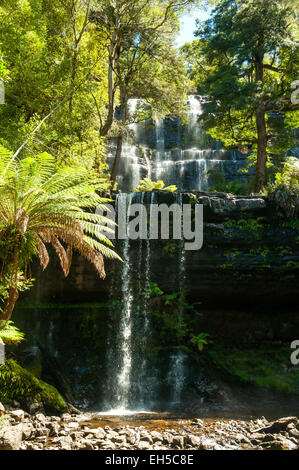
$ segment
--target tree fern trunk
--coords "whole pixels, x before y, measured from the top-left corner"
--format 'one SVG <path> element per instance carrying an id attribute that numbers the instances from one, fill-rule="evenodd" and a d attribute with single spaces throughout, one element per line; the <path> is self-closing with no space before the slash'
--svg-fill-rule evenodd
<path id="1" fill-rule="evenodd" d="M 10 279 L 10 283 L 8 297 L 6 304 L 0 316 L 0 321 L 7 323 L 10 319 L 17 300 L 19 296 L 18 287 L 19 260 L 20 240 L 20 235 L 17 235 L 14 246 L 14 254 Z"/>

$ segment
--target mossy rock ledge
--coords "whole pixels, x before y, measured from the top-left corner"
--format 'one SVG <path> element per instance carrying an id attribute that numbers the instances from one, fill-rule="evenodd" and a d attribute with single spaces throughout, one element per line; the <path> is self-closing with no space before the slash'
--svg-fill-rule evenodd
<path id="1" fill-rule="evenodd" d="M 11 404 L 15 400 L 19 402 L 22 407 L 27 408 L 30 402 L 36 403 L 41 402 L 47 412 L 60 414 L 67 410 L 67 404 L 59 393 L 56 388 L 36 377 L 30 372 L 22 367 L 13 360 L 9 358 L 4 364 L 0 365 L 0 402 Z"/>

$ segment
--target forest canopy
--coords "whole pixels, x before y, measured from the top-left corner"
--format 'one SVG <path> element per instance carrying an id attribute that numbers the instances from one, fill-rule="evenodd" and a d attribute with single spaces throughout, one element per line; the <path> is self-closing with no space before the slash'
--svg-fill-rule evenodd
<path id="1" fill-rule="evenodd" d="M 22 0 L 3 0 L 0 7 L 0 78 L 5 81 L 6 103 L 0 109 L 0 144 L 10 150 L 15 151 L 41 120 L 58 104 L 62 102 L 55 113 L 29 141 L 23 151 L 24 156 L 45 151 L 55 156 L 59 165 L 84 165 L 90 169 L 94 169 L 103 176 L 109 170 L 105 162 L 105 136 L 122 135 L 124 130 L 115 119 L 115 111 L 118 104 L 123 104 L 122 124 L 126 123 L 128 117 L 125 109 L 130 98 L 142 98 L 146 105 L 144 111 L 149 115 L 156 113 L 163 115 L 173 112 L 181 113 L 188 89 L 188 80 L 183 59 L 172 43 L 179 29 L 179 15 L 196 1 L 188 0 L 146 1 L 116 0 Z"/>
<path id="2" fill-rule="evenodd" d="M 14 152 L 30 136 L 21 153 L 22 158 L 36 153 L 47 152 L 55 156 L 58 166 L 84 166 L 110 181 L 110 188 L 116 187 L 123 142 L 129 132 L 128 123 L 168 116 L 185 116 L 187 95 L 195 92 L 204 96 L 207 102 L 204 113 L 200 118 L 207 133 L 228 148 L 249 152 L 248 163 L 256 166 L 256 190 L 261 192 L 272 175 L 266 168 L 277 168 L 286 153 L 295 146 L 298 126 L 298 103 L 291 103 L 292 85 L 298 78 L 298 32 L 296 2 L 285 0 L 225 0 L 217 1 L 195 0 L 2 0 L 0 8 L 0 78 L 5 84 L 5 106 L 0 106 L 0 145 Z M 199 12 L 194 41 L 179 48 L 174 44 L 180 28 L 180 17 L 191 9 Z M 107 143 L 112 136 L 117 142 L 112 169 L 106 164 Z M 131 98 L 138 98 L 142 104 L 130 115 L 128 103 Z M 212 9 L 208 20 L 200 22 L 200 9 L 207 6 Z M 35 132 L 36 126 L 50 113 L 51 117 Z"/>

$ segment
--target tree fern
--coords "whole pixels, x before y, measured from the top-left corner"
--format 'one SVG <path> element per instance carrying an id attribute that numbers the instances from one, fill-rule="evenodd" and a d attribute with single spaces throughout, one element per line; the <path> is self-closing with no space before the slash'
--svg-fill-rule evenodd
<path id="1" fill-rule="evenodd" d="M 89 172 L 84 168 L 56 168 L 55 159 L 50 155 L 45 153 L 21 160 L 12 156 L 6 149 L 0 146 L 0 242 L 12 247 L 10 255 L 3 258 L 1 273 L 10 279 L 9 295 L 6 305 L 3 310 L 0 320 L 8 321 L 18 295 L 18 284 L 21 271 L 25 273 L 29 272 L 28 266 L 35 255 L 39 258 L 42 268 L 46 268 L 50 260 L 47 245 L 52 245 L 58 255 L 63 272 L 67 276 L 70 268 L 73 249 L 78 252 L 92 263 L 101 277 L 105 277 L 103 257 L 120 258 L 113 250 L 112 241 L 106 236 L 113 233 L 114 223 L 109 218 L 95 214 L 94 209 L 100 207 L 104 209 L 110 200 L 100 195 L 105 192 L 106 186 L 100 178 L 90 176 Z"/>

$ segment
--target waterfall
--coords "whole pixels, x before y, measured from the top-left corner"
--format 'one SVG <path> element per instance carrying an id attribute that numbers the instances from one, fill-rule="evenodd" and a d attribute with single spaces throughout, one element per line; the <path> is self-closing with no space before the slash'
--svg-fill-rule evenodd
<path id="1" fill-rule="evenodd" d="M 161 403 L 161 394 L 165 396 L 165 390 L 170 389 L 168 405 L 174 407 L 180 406 L 181 397 L 185 382 L 186 368 L 186 355 L 181 349 L 181 341 L 178 334 L 177 342 L 168 357 L 158 358 L 152 355 L 150 347 L 151 339 L 156 327 L 153 323 L 150 294 L 152 250 L 154 246 L 149 237 L 150 227 L 147 227 L 147 239 L 131 240 L 127 237 L 118 243 L 123 261 L 121 271 L 115 270 L 114 279 L 111 285 L 111 298 L 118 303 L 112 317 L 113 328 L 110 332 L 110 337 L 107 344 L 107 380 L 103 400 L 105 413 L 110 414 L 125 414 L 141 411 L 145 412 L 157 409 Z M 179 330 L 183 320 L 185 301 L 186 275 L 186 259 L 183 240 L 180 240 L 177 258 L 178 267 L 177 272 L 178 300 L 177 324 Z M 126 221 L 129 222 L 128 212 L 131 204 L 136 202 L 150 208 L 151 215 L 158 196 L 156 192 L 142 193 L 119 194 L 116 201 L 117 211 L 122 207 L 127 207 Z M 182 206 L 182 193 L 176 193 L 176 203 Z M 162 377 L 160 367 L 161 359 L 166 369 Z"/>
<path id="2" fill-rule="evenodd" d="M 139 276 L 139 292 L 143 296 L 142 301 L 139 301 L 139 325 L 136 331 L 136 335 L 139 339 L 139 354 L 140 358 L 136 362 L 138 369 L 138 377 L 137 386 L 138 390 L 137 399 L 141 408 L 145 409 L 152 408 L 156 404 L 157 398 L 157 384 L 158 386 L 157 372 L 149 362 L 147 357 L 146 350 L 148 341 L 151 335 L 150 289 L 151 277 L 151 247 L 149 235 L 149 227 L 147 227 L 147 240 L 139 240 L 139 258 L 138 262 Z M 140 193 L 135 200 L 145 205 L 146 193 Z M 150 199 L 150 211 L 152 211 L 152 206 L 155 201 L 155 193 L 152 192 Z"/>
<path id="3" fill-rule="evenodd" d="M 144 157 L 146 161 L 147 171 L 147 176 L 150 180 L 151 178 L 151 163 L 145 152 L 144 153 Z"/>
<path id="4" fill-rule="evenodd" d="M 155 176 L 157 180 L 161 179 L 162 177 L 163 165 L 164 153 L 165 149 L 164 128 L 164 120 L 162 119 L 157 119 L 155 122 L 156 147 L 156 157 L 155 162 L 156 168 L 156 172 Z"/>
<path id="5" fill-rule="evenodd" d="M 149 301 L 149 294 L 151 267 L 151 248 L 149 236 L 146 240 L 139 239 L 138 244 L 138 257 L 132 255 L 130 248 L 130 240 L 127 236 L 120 244 L 123 262 L 119 281 L 120 287 L 114 279 L 111 289 L 111 299 L 115 300 L 120 293 L 121 300 L 118 312 L 119 317 L 116 342 L 108 340 L 107 367 L 107 382 L 104 395 L 104 404 L 107 414 L 126 414 L 132 411 L 146 411 L 151 409 L 157 401 L 157 372 L 147 360 L 146 351 L 147 343 L 151 333 L 151 315 Z M 129 220 L 129 209 L 132 202 L 144 204 L 146 193 L 118 194 L 116 202 L 117 208 L 127 206 L 127 224 Z M 153 203 L 155 195 L 152 193 L 150 202 Z M 117 270 L 113 275 L 118 276 Z M 141 301 L 140 296 L 145 292 L 143 296 Z M 111 331 L 112 337 L 115 332 Z"/>
<path id="6" fill-rule="evenodd" d="M 183 390 L 185 379 L 185 356 L 180 348 L 180 344 L 178 344 L 178 349 L 170 357 L 169 373 L 168 374 L 167 380 L 171 390 L 171 401 L 172 405 L 179 405 L 181 401 L 182 390 Z M 178 330 L 180 328 L 183 318 L 185 299 L 186 277 L 186 257 L 183 240 L 179 240 L 178 263 L 178 291 L 179 295 L 178 302 Z M 182 193 L 177 193 L 176 203 L 182 207 Z"/>
<path id="7" fill-rule="evenodd" d="M 198 119 L 199 115 L 203 112 L 201 104 L 197 96 L 191 95 L 188 98 L 189 108 L 188 117 L 189 115 L 188 130 L 188 135 L 195 144 L 196 146 L 198 136 L 203 134 L 199 123 L 198 124 Z"/>
<path id="8" fill-rule="evenodd" d="M 130 378 L 132 363 L 132 344 L 132 309 L 133 297 L 131 283 L 131 271 L 129 248 L 129 241 L 128 234 L 123 242 L 123 250 L 122 255 L 123 261 L 121 277 L 122 303 L 122 311 L 120 324 L 119 341 L 119 347 L 121 354 L 119 372 L 116 379 L 116 385 L 117 395 L 116 399 L 118 411 L 124 411 L 128 408 L 129 402 Z M 120 194 L 118 196 L 118 200 L 125 199 L 128 211 L 131 201 L 132 195 Z"/>
<path id="9" fill-rule="evenodd" d="M 169 371 L 167 379 L 168 379 L 168 384 L 171 390 L 171 402 L 172 406 L 180 405 L 181 399 L 182 391 L 184 384 L 184 379 L 185 369 L 184 364 L 185 358 L 182 352 L 178 351 L 177 353 L 170 356 L 170 364 Z"/>
<path id="10" fill-rule="evenodd" d="M 164 120 L 162 119 L 157 119 L 155 123 L 156 137 L 156 147 L 157 151 L 160 155 L 164 153 L 165 147 L 164 128 Z"/>
<path id="11" fill-rule="evenodd" d="M 123 146 L 118 178 L 119 190 L 130 193 L 139 184 L 139 180 L 146 176 L 155 181 L 162 179 L 166 185 L 174 184 L 181 190 L 191 191 L 196 190 L 205 191 L 215 186 L 215 181 L 208 172 L 212 170 L 215 175 L 222 173 L 227 182 L 234 180 L 243 181 L 250 178 L 250 174 L 242 174 L 238 171 L 245 167 L 246 155 L 236 151 L 227 151 L 220 142 L 214 140 L 206 134 L 199 119 L 205 108 L 205 103 L 202 97 L 195 95 L 188 95 L 188 102 L 189 110 L 187 111 L 188 123 L 182 125 L 179 118 L 158 118 L 153 121 L 141 122 L 132 122 L 128 126 L 130 134 Z M 129 117 L 133 117 L 140 103 L 138 99 L 130 99 L 129 104 Z M 109 165 L 113 160 L 113 152 L 109 152 L 108 157 Z M 151 162 L 148 157 L 149 153 L 153 155 Z"/>

